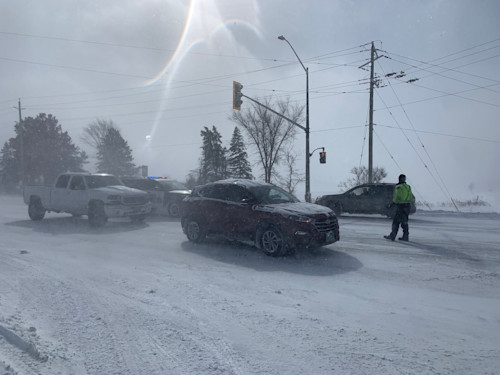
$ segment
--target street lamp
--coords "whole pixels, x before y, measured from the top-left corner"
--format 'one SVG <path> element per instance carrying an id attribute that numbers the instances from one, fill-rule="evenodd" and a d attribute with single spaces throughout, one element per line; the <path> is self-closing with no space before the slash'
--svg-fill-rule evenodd
<path id="1" fill-rule="evenodd" d="M 305 171 L 306 175 L 305 200 L 307 202 L 311 202 L 310 183 L 310 164 L 309 141 L 309 89 L 308 68 L 306 68 L 290 43 L 283 35 L 279 35 L 277 39 L 287 42 L 290 47 L 294 53 L 306 74 L 306 125 L 305 129 L 306 137 L 306 166 Z"/>

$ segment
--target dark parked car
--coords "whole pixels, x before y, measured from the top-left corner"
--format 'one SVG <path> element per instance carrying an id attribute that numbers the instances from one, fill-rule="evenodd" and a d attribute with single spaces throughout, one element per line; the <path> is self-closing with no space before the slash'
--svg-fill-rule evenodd
<path id="1" fill-rule="evenodd" d="M 361 214 L 379 214 L 390 217 L 394 216 L 396 207 L 392 203 L 394 188 L 396 184 L 392 183 L 370 183 L 357 186 L 341 194 L 324 195 L 316 199 L 315 203 L 331 208 L 339 217 L 342 213 Z M 415 213 L 416 207 L 412 203 L 410 214 Z"/>
<path id="2" fill-rule="evenodd" d="M 266 254 L 274 256 L 282 255 L 296 248 L 312 248 L 333 243 L 339 240 L 339 228 L 337 219 L 333 211 L 328 208 L 315 204 L 302 202 L 284 190 L 271 184 L 242 179 L 232 179 L 219 181 L 196 187 L 190 196 L 183 200 L 181 222 L 184 233 L 191 242 L 202 242 L 208 234 L 219 234 L 231 239 L 249 242 L 262 249 Z"/>
<path id="3" fill-rule="evenodd" d="M 157 214 L 166 214 L 175 217 L 180 217 L 180 205 L 182 200 L 192 192 L 185 185 L 178 181 L 160 177 L 143 177 L 127 176 L 125 177 L 121 177 L 122 182 L 127 186 L 142 190 L 149 193 L 152 204 L 152 213 Z"/>

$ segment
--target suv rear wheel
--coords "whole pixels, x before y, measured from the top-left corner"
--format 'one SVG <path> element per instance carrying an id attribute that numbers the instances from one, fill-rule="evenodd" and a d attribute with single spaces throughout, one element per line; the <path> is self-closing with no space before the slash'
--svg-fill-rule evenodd
<path id="1" fill-rule="evenodd" d="M 206 235 L 206 231 L 202 224 L 201 224 L 199 220 L 195 219 L 189 219 L 186 221 L 185 228 L 185 232 L 187 237 L 189 241 L 197 243 L 201 242 L 205 239 Z"/>
<path id="2" fill-rule="evenodd" d="M 259 240 L 260 246 L 266 255 L 275 256 L 279 256 L 285 254 L 287 250 L 287 246 L 284 239 L 282 232 L 277 228 L 272 226 L 266 228 L 261 232 Z"/>

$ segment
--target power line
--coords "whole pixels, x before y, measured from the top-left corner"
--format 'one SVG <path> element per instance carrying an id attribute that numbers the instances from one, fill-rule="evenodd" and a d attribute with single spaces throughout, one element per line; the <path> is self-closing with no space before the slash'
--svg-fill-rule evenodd
<path id="1" fill-rule="evenodd" d="M 175 53 L 176 49 L 170 49 L 155 47 L 151 47 L 135 45 L 124 44 L 107 42 L 93 41 L 88 40 L 74 39 L 59 37 L 55 37 L 40 35 L 18 33 L 10 32 L 0 31 L 0 34 L 34 38 L 70 42 L 87 44 L 96 45 L 101 45 L 107 47 L 117 47 L 135 49 L 148 50 L 166 52 L 170 52 Z M 264 61 L 281 61 L 273 58 L 260 58 L 249 56 L 226 55 L 196 52 L 191 51 L 191 54 L 195 55 L 199 55 L 219 57 L 233 58 L 253 60 Z M 280 60 L 283 61 L 288 61 L 286 60 Z"/>
<path id="2" fill-rule="evenodd" d="M 466 136 L 436 132 L 420 130 L 411 129 L 407 128 L 394 127 L 394 126 L 380 124 L 376 124 L 377 126 L 396 129 L 402 130 L 406 130 L 411 131 L 417 133 L 423 133 L 436 135 L 450 137 L 476 141 L 495 143 L 500 143 L 500 140 L 496 140 L 474 137 Z"/>
<path id="3" fill-rule="evenodd" d="M 80 71 L 95 73 L 126 77 L 145 79 L 151 79 L 151 76 L 146 76 L 129 74 L 104 71 L 93 69 L 74 67 L 62 65 L 37 62 L 25 60 L 8 58 L 4 57 L 0 57 L 0 60 L 8 61 L 12 62 L 44 66 L 49 67 L 53 67 L 63 69 L 73 70 Z"/>
<path id="4" fill-rule="evenodd" d="M 443 186 L 446 191 L 447 195 L 457 209 L 458 209 L 442 177 L 429 154 L 417 132 L 416 134 L 418 140 L 429 160 L 434 169 L 438 175 L 440 179 L 442 185 L 437 184 L 441 189 L 444 192 L 442 188 Z M 401 130 L 413 149 L 435 181 L 437 183 L 436 179 L 421 157 L 419 153 L 418 153 L 410 140 L 403 129 L 392 114 L 391 110 L 389 112 L 390 114 L 396 122 L 396 123 Z M 389 81 L 389 85 L 399 104 L 412 128 L 415 130 L 413 123 L 409 117 L 396 92 Z M 379 94 L 379 98 L 383 101 L 383 100 Z M 383 70 L 383 67 L 380 68 Z"/>

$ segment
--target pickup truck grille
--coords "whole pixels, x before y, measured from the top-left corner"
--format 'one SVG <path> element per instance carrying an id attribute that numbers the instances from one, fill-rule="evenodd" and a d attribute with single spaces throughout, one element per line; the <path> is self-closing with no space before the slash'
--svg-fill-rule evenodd
<path id="1" fill-rule="evenodd" d="M 318 231 L 322 233 L 327 233 L 325 232 L 334 231 L 337 227 L 338 229 L 338 222 L 336 218 L 334 217 L 333 217 L 321 220 L 316 220 L 314 224 Z"/>
<path id="2" fill-rule="evenodd" d="M 126 205 L 141 205 L 147 203 L 147 202 L 149 198 L 146 196 L 128 196 L 123 198 L 123 204 Z"/>

